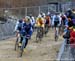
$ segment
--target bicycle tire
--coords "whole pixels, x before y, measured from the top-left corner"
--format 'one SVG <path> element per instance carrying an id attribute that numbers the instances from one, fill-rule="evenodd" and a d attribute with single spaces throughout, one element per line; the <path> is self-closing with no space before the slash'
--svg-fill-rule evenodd
<path id="1" fill-rule="evenodd" d="M 55 33 L 55 41 L 59 41 L 58 40 L 57 30 Z"/>
<path id="2" fill-rule="evenodd" d="M 17 37 L 15 45 L 15 49 L 14 50 L 16 51 L 18 47 L 18 39 Z"/>
<path id="3" fill-rule="evenodd" d="M 22 57 L 24 48 L 25 47 L 25 43 L 26 39 L 23 39 L 21 48 L 20 49 L 20 57 Z"/>
<path id="4" fill-rule="evenodd" d="M 55 41 L 58 41 L 58 36 L 55 36 Z"/>

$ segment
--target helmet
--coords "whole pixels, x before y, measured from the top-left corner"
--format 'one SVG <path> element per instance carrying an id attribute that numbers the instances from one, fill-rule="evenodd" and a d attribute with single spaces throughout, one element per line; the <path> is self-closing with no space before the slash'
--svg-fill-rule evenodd
<path id="1" fill-rule="evenodd" d="M 22 19 L 21 20 L 20 18 L 19 23 L 22 23 Z"/>
<path id="2" fill-rule="evenodd" d="M 41 18 L 42 17 L 40 13 L 38 16 L 38 18 Z"/>
<path id="3" fill-rule="evenodd" d="M 30 14 L 29 17 L 32 17 L 32 14 Z"/>
<path id="4" fill-rule="evenodd" d="M 41 20 L 43 18 L 39 17 L 38 20 Z"/>
<path id="5" fill-rule="evenodd" d="M 25 17 L 25 22 L 30 22 L 30 17 L 28 16 Z"/>

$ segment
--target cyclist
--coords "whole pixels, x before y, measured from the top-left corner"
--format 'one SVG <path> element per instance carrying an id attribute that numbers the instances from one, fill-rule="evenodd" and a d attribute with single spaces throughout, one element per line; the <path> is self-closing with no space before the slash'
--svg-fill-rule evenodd
<path id="1" fill-rule="evenodd" d="M 34 31 L 35 20 L 33 16 L 32 15 L 31 13 L 29 16 L 30 18 L 33 30 Z"/>
<path id="2" fill-rule="evenodd" d="M 28 39 L 30 38 L 32 34 L 32 26 L 30 21 L 30 17 L 26 16 L 24 21 L 23 26 L 21 32 L 21 34 L 23 38 L 21 39 L 24 39 L 19 41 L 21 42 L 20 43 L 22 43 L 22 41 L 25 40 L 25 37 L 27 37 L 29 38 L 26 38 L 26 40 L 25 43 L 26 41 L 25 46 L 26 47 L 28 43 Z"/>
<path id="3" fill-rule="evenodd" d="M 62 32 L 64 32 L 65 26 L 68 21 L 68 20 L 65 14 L 62 14 L 61 17 L 61 22 Z"/>
<path id="4" fill-rule="evenodd" d="M 51 26 L 50 25 L 50 16 L 47 14 L 45 18 L 46 22 L 45 20 L 45 25 Z"/>
<path id="5" fill-rule="evenodd" d="M 44 21 L 45 22 L 43 17 L 40 15 L 39 15 L 36 20 L 37 30 L 37 34 L 40 27 L 42 30 L 42 34 L 44 34 L 44 29 L 45 25 Z"/>
<path id="6" fill-rule="evenodd" d="M 20 36 L 20 41 L 22 39 L 20 35 L 20 33 L 22 29 L 23 23 L 23 19 L 19 19 L 21 20 L 17 21 L 15 28 L 14 32 L 15 31 L 16 32 L 17 42 L 19 38 Z M 19 42 L 19 47 L 21 45 Z"/>
<path id="7" fill-rule="evenodd" d="M 57 27 L 58 29 L 61 24 L 61 18 L 58 14 L 57 12 L 56 15 L 53 16 L 53 21 L 52 22 L 55 28 L 55 32 Z M 58 32 L 57 33 L 58 35 Z"/>
<path id="8" fill-rule="evenodd" d="M 47 33 L 49 29 L 50 25 L 50 16 L 47 14 L 45 18 L 45 28 L 46 32 L 44 33 Z"/>

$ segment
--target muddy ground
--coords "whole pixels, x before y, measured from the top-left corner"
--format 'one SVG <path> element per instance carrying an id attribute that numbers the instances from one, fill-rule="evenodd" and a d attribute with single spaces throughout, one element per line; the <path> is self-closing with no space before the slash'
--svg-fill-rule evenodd
<path id="1" fill-rule="evenodd" d="M 4 40 L 1 40 L 0 43 L 0 61 L 55 61 L 57 57 L 57 53 L 58 53 L 61 46 L 63 40 L 61 35 L 60 37 L 59 35 L 59 39 L 56 43 L 54 40 L 54 31 L 51 29 L 47 35 L 48 36 L 44 37 L 42 41 L 38 43 L 34 42 L 36 41 L 35 34 L 36 36 L 36 32 L 35 31 L 32 37 L 30 41 L 29 39 L 29 42 L 25 52 L 24 51 L 23 57 L 19 57 L 19 50 L 15 51 L 14 52 L 14 47 L 16 38 L 14 37 Z"/>

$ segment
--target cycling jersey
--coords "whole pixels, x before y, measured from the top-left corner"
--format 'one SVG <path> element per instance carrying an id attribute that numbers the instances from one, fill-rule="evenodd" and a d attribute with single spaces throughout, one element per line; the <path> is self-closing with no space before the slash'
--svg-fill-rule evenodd
<path id="1" fill-rule="evenodd" d="M 51 17 L 47 16 L 44 18 L 46 19 L 45 24 L 49 24 L 50 26 L 50 18 Z"/>
<path id="2" fill-rule="evenodd" d="M 60 26 L 61 24 L 61 17 L 59 16 L 54 15 L 53 18 L 52 25 L 53 23 L 54 27 Z"/>
<path id="3" fill-rule="evenodd" d="M 44 27 L 44 19 L 42 18 L 38 18 L 36 19 L 37 27 Z"/>
<path id="4" fill-rule="evenodd" d="M 21 34 L 25 36 L 26 35 L 30 35 L 31 37 L 32 33 L 31 35 L 32 31 L 32 29 L 31 31 L 32 27 L 31 23 L 29 24 L 23 23 L 23 28 L 22 26 Z"/>

